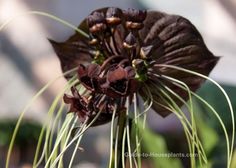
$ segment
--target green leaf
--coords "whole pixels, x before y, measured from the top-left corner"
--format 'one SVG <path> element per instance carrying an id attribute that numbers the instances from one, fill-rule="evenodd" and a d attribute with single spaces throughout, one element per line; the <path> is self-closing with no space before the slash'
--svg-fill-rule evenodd
<path id="1" fill-rule="evenodd" d="M 143 156 L 144 157 L 148 156 L 153 162 L 156 168 L 168 168 L 172 167 L 177 168 L 181 168 L 183 167 L 179 158 L 169 157 L 171 153 L 168 151 L 166 143 L 163 137 L 151 131 L 151 130 L 147 128 L 146 127 L 144 131 L 142 128 L 142 126 L 141 124 L 139 125 L 141 137 L 143 137 L 142 142 L 145 152 Z"/>

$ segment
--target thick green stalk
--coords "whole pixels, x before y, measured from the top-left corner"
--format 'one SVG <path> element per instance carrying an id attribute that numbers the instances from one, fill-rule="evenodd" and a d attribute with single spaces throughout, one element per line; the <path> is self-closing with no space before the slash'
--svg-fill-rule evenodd
<path id="1" fill-rule="evenodd" d="M 118 133 L 118 140 L 117 149 L 118 159 L 117 157 L 118 163 L 117 162 L 118 166 L 116 167 L 121 168 L 122 168 L 122 143 L 124 131 L 126 124 L 127 117 L 126 115 L 126 111 L 121 111 L 119 116 L 118 119 L 118 128 L 119 126 Z"/>

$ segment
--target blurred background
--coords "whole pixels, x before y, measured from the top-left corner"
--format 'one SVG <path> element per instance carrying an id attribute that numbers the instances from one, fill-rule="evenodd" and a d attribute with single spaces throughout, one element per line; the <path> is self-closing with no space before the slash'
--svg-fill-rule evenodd
<path id="1" fill-rule="evenodd" d="M 93 10 L 99 8 L 109 6 L 116 6 L 124 9 L 131 8 L 150 9 L 162 11 L 169 13 L 182 15 L 190 20 L 199 30 L 203 36 L 208 47 L 215 55 L 222 57 L 219 63 L 211 74 L 211 77 L 223 85 L 230 95 L 235 107 L 236 105 L 236 54 L 236 0 L 174 0 L 170 1 L 162 0 L 72 0 L 42 0 L 38 1 L 34 0 L 0 0 L 0 24 L 13 17 L 17 17 L 0 32 L 0 145 L 0 167 L 4 167 L 7 149 L 15 123 L 22 109 L 38 90 L 46 84 L 49 80 L 53 79 L 61 74 L 59 62 L 47 39 L 50 38 L 59 41 L 66 40 L 69 36 L 73 34 L 73 30 L 51 19 L 42 16 L 30 15 L 21 15 L 22 13 L 33 10 L 47 12 L 76 25 Z M 34 103 L 31 109 L 27 112 L 20 132 L 18 136 L 11 163 L 13 167 L 27 166 L 32 160 L 32 155 L 40 130 L 40 126 L 43 121 L 50 103 L 58 92 L 64 85 L 66 81 L 64 79 L 60 79 L 53 85 Z M 108 126 L 102 126 L 89 131 L 83 142 L 83 147 L 87 150 L 78 156 L 75 167 L 104 167 L 109 153 L 109 141 Z M 177 119 L 172 115 L 164 119 L 150 111 L 148 120 L 151 130 L 158 134 L 152 135 L 147 134 L 147 137 L 155 138 L 165 142 L 166 146 L 163 150 L 177 152 L 186 150 L 186 144 L 183 143 L 184 135 L 182 131 L 181 126 Z M 209 116 L 205 117 L 199 116 L 202 130 L 203 140 L 207 144 L 209 155 L 213 163 L 213 167 L 224 167 L 225 163 L 225 155 L 217 155 L 218 151 L 224 150 L 225 143 L 217 144 L 224 141 L 222 132 L 217 122 Z M 211 84 L 206 83 L 199 93 L 215 106 L 225 118 L 230 130 L 230 122 L 229 113 L 225 102 L 223 98 Z M 199 105 L 195 106 L 201 115 L 208 111 Z M 148 163 L 143 167 L 162 167 L 155 163 Z M 188 167 L 188 162 L 181 158 L 181 165 Z M 211 141 L 203 136 L 210 135 Z M 151 150 L 147 145 L 145 149 L 148 151 Z M 176 148 L 176 143 L 180 145 Z"/>

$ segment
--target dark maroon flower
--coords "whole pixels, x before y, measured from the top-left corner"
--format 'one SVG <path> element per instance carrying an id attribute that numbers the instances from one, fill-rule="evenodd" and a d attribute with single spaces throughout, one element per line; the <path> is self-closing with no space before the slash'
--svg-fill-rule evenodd
<path id="1" fill-rule="evenodd" d="M 116 98 L 123 97 L 131 95 L 136 91 L 137 91 L 138 85 L 138 81 L 136 81 L 135 76 L 135 72 L 133 68 L 131 67 L 129 67 L 123 68 L 119 66 L 114 69 L 115 70 L 110 70 L 107 74 L 106 83 L 101 86 L 103 88 L 104 94 L 108 95 L 107 96 Z"/>
<path id="2" fill-rule="evenodd" d="M 65 94 L 64 97 L 64 101 L 66 104 L 70 104 L 70 107 L 69 112 L 72 112 L 78 115 L 79 118 L 82 123 L 88 118 L 88 122 L 91 122 L 98 112 L 101 111 L 99 118 L 91 125 L 94 126 L 106 123 L 110 121 L 112 117 L 112 112 L 114 112 L 115 104 L 114 99 L 107 97 L 104 98 L 104 96 L 100 94 L 92 95 L 90 95 L 90 97 L 81 96 L 76 88 L 77 87 L 72 87 L 71 90 L 73 96 L 72 96 Z M 123 108 L 120 103 L 120 105 L 118 109 L 120 110 Z"/>
<path id="3" fill-rule="evenodd" d="M 81 83 L 88 89 L 94 92 L 96 90 L 98 92 L 100 92 L 101 88 L 100 90 L 99 83 L 99 74 L 101 73 L 101 69 L 99 65 L 97 64 L 91 64 L 86 67 L 80 64 L 78 67 L 78 77 Z"/>
<path id="4" fill-rule="evenodd" d="M 158 103 L 167 104 L 160 98 L 164 96 L 158 89 L 160 83 L 164 84 L 172 89 L 181 96 L 184 100 L 188 100 L 188 94 L 172 84 L 171 82 L 163 78 L 163 75 L 172 77 L 185 83 L 192 91 L 196 91 L 200 86 L 204 80 L 199 77 L 173 69 L 162 67 L 157 67 L 158 64 L 173 65 L 188 69 L 205 75 L 209 74 L 216 64 L 219 58 L 214 56 L 207 48 L 200 34 L 190 21 L 180 16 L 154 11 L 144 11 L 133 9 L 123 10 L 116 8 L 103 8 L 93 12 L 80 24 L 79 28 L 88 34 L 91 38 L 87 38 L 78 33 L 76 33 L 66 41 L 61 43 L 50 41 L 61 62 L 63 72 L 78 66 L 78 78 L 83 86 L 87 89 L 89 93 L 86 98 L 73 93 L 73 97 L 65 96 L 65 102 L 71 105 L 71 111 L 76 112 L 81 118 L 86 117 L 93 118 L 92 116 L 97 113 L 99 109 L 104 111 L 103 116 L 99 117 L 100 124 L 111 119 L 111 114 L 106 121 L 103 117 L 111 113 L 115 106 L 120 107 L 116 110 L 117 116 L 124 105 L 124 100 L 132 97 L 134 93 L 138 93 L 145 101 L 149 96 L 144 86 L 148 86 L 154 100 L 152 107 L 157 113 L 163 116 L 167 116 L 171 112 L 161 107 Z M 170 95 L 180 107 L 182 102 Z M 104 96 L 104 101 L 98 101 Z"/>
<path id="5" fill-rule="evenodd" d="M 65 93 L 64 97 L 64 101 L 66 104 L 70 104 L 71 105 L 69 111 L 69 112 L 73 112 L 77 113 L 77 114 L 81 120 L 83 122 L 84 122 L 86 118 L 89 114 L 91 112 L 89 112 L 87 107 L 88 103 L 88 100 L 84 97 L 81 96 L 75 87 L 72 87 L 71 90 L 73 96 L 67 95 Z"/>

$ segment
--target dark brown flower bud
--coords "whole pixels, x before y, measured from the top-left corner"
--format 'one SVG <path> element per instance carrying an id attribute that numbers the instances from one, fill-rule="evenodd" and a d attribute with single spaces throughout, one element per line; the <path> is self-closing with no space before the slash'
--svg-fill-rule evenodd
<path id="1" fill-rule="evenodd" d="M 135 48 L 137 44 L 137 41 L 134 35 L 132 34 L 134 33 L 129 33 L 127 37 L 125 39 L 123 43 L 123 46 L 128 49 Z"/>
<path id="2" fill-rule="evenodd" d="M 125 17 L 126 21 L 129 21 L 138 23 L 142 23 L 146 18 L 147 13 L 146 10 L 141 10 L 133 9 L 129 8 L 129 9 L 123 12 Z"/>
<path id="3" fill-rule="evenodd" d="M 133 9 L 129 9 L 123 12 L 126 20 L 126 28 L 131 29 L 138 29 L 138 30 L 143 28 L 144 24 L 143 26 L 143 21 L 145 20 L 147 13 L 144 9 L 144 11 L 140 10 Z"/>
<path id="4" fill-rule="evenodd" d="M 87 23 L 89 27 L 89 31 L 93 34 L 94 34 L 104 31 L 106 28 L 106 24 L 104 14 L 99 12 L 95 12 L 93 13 L 87 17 Z"/>
<path id="5" fill-rule="evenodd" d="M 107 24 L 111 26 L 115 26 L 121 23 L 122 13 L 122 11 L 118 8 L 111 7 L 109 8 L 108 9 L 106 15 L 106 20 Z"/>
<path id="6" fill-rule="evenodd" d="M 146 59 L 150 57 L 151 56 L 151 52 L 153 48 L 153 46 L 151 45 L 149 46 L 141 47 L 140 52 L 140 56 L 142 59 Z"/>

